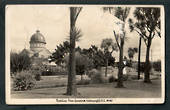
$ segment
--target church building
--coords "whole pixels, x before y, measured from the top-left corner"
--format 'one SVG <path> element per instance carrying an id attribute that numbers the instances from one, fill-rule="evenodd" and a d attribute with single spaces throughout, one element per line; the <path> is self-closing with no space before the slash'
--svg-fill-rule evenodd
<path id="1" fill-rule="evenodd" d="M 28 54 L 29 56 L 30 58 L 31 56 L 32 61 L 32 65 L 38 65 L 42 64 L 49 65 L 53 65 L 53 64 L 49 62 L 49 59 L 51 55 L 51 52 L 46 48 L 46 44 L 45 37 L 41 34 L 39 30 L 37 30 L 31 37 L 29 43 L 30 44 L 29 49 L 26 49 L 26 48 L 21 51 L 21 53 Z"/>
<path id="2" fill-rule="evenodd" d="M 31 57 L 38 58 L 48 59 L 51 54 L 51 52 L 46 48 L 46 44 L 45 37 L 41 34 L 39 30 L 37 30 L 36 33 L 33 34 L 30 39 L 29 44 L 30 44 L 30 48 L 28 49 L 23 49 L 22 53 L 23 52 L 24 53 L 29 53 L 27 54 Z"/>

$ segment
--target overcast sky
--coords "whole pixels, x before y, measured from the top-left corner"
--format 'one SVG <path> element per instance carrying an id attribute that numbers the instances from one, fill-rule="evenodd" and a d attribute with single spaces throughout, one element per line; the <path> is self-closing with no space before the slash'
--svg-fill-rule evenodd
<path id="1" fill-rule="evenodd" d="M 46 48 L 53 52 L 57 45 L 61 43 L 66 40 L 69 34 L 69 22 L 70 24 L 69 17 L 69 10 L 68 6 L 50 5 L 11 5 L 6 7 L 6 37 L 10 37 L 10 44 L 11 50 L 16 51 L 20 51 L 25 48 L 29 49 L 29 43 L 31 36 L 35 33 L 37 29 L 43 34 L 46 40 Z M 112 15 L 108 13 L 104 13 L 101 8 L 101 6 L 85 6 L 78 17 L 76 26 L 82 30 L 83 35 L 79 42 L 77 42 L 76 46 L 80 46 L 82 48 L 89 48 L 91 44 L 98 46 L 99 48 L 102 40 L 102 39 L 107 38 L 112 38 L 114 42 L 115 40 L 113 34 L 113 30 L 119 31 L 119 27 L 114 23 L 120 20 L 117 19 L 117 18 Z M 127 56 L 127 51 L 129 47 L 138 47 L 139 34 L 138 36 L 138 34 L 134 32 L 130 33 L 128 28 L 128 24 L 126 24 L 126 31 L 127 39 L 125 43 L 124 50 L 124 55 Z M 157 37 L 155 37 L 152 42 L 151 51 L 152 49 L 152 60 L 156 60 L 160 59 L 161 51 L 160 53 L 161 45 L 161 39 Z M 144 62 L 145 58 L 145 45 L 143 41 L 142 43 L 142 59 Z M 133 18 L 133 12 L 135 8 L 133 7 L 132 6 L 128 19 L 129 17 Z M 118 61 L 118 52 L 115 52 L 114 55 Z M 137 53 L 134 58 L 137 59 Z"/>

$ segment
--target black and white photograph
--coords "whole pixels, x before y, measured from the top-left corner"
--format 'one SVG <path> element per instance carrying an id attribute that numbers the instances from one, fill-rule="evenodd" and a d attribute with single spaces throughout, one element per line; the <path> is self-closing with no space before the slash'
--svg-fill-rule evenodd
<path id="1" fill-rule="evenodd" d="M 160 104 L 164 103 L 165 97 L 165 22 L 164 7 L 161 5 L 61 5 L 47 5 L 39 4 L 35 5 L 28 4 L 30 5 L 6 5 L 5 12 L 5 60 L 6 66 L 5 70 L 6 88 L 6 103 L 10 105 L 29 104 Z"/>

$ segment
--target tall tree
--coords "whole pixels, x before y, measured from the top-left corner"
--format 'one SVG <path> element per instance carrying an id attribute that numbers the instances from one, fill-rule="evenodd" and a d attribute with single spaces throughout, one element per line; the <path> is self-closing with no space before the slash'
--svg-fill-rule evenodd
<path id="1" fill-rule="evenodd" d="M 116 51 L 117 49 L 117 48 L 116 44 L 114 44 L 112 39 L 110 38 L 106 38 L 104 39 L 103 39 L 101 44 L 101 48 L 104 49 L 104 55 L 105 59 L 104 57 L 105 61 L 105 77 L 107 77 L 107 73 L 108 61 L 109 59 L 112 55 L 113 51 Z M 111 51 L 108 50 L 112 49 L 111 50 Z"/>
<path id="2" fill-rule="evenodd" d="M 146 45 L 146 54 L 145 65 L 145 69 L 144 74 L 145 72 L 144 78 L 144 82 L 149 83 L 151 82 L 150 78 L 150 74 L 151 66 L 149 58 L 150 56 L 150 49 L 152 41 L 152 39 L 156 36 L 157 36 L 161 37 L 160 32 L 160 8 L 154 8 L 138 7 L 140 8 L 136 8 L 136 10 L 134 12 L 134 16 L 136 19 L 136 20 L 134 23 L 132 19 L 129 19 L 129 22 L 131 31 L 136 31 L 144 41 L 144 42 Z"/>
<path id="3" fill-rule="evenodd" d="M 82 7 L 70 7 L 70 37 L 69 35 L 70 39 L 70 47 L 69 60 L 68 75 L 67 93 L 65 94 L 70 95 L 75 95 L 73 96 L 77 95 L 76 80 L 76 71 L 75 56 L 75 50 L 76 40 L 81 37 L 82 33 L 81 35 L 81 30 L 77 29 L 75 25 L 76 25 L 76 21 L 82 9 Z"/>
<path id="4" fill-rule="evenodd" d="M 140 36 L 139 38 L 139 45 L 138 49 L 139 47 L 138 58 L 138 81 L 140 78 L 140 63 L 141 51 L 141 42 L 142 38 Z"/>
<path id="5" fill-rule="evenodd" d="M 116 17 L 122 22 L 118 24 L 122 25 L 121 26 L 121 27 L 120 31 L 123 33 L 119 34 L 114 31 L 113 31 L 119 51 L 119 64 L 118 79 L 117 86 L 115 86 L 119 88 L 124 87 L 123 84 L 123 52 L 125 37 L 126 36 L 125 33 L 125 26 L 126 20 L 128 16 L 130 9 L 129 7 L 115 7 L 117 8 L 109 7 L 104 7 L 103 9 L 104 11 L 108 11 L 109 13 L 114 15 Z"/>

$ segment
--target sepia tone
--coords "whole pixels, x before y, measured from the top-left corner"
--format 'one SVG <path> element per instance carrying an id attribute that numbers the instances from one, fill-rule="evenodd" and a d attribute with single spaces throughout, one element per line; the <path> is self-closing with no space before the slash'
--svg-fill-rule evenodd
<path id="1" fill-rule="evenodd" d="M 145 6 L 141 5 L 137 6 L 127 5 L 122 6 L 112 5 L 78 5 L 74 6 L 68 5 L 8 5 L 6 8 L 6 89 L 6 100 L 7 104 L 148 104 L 152 103 L 156 104 L 165 102 L 164 101 L 165 90 L 164 49 L 164 8 L 161 6 Z"/>

